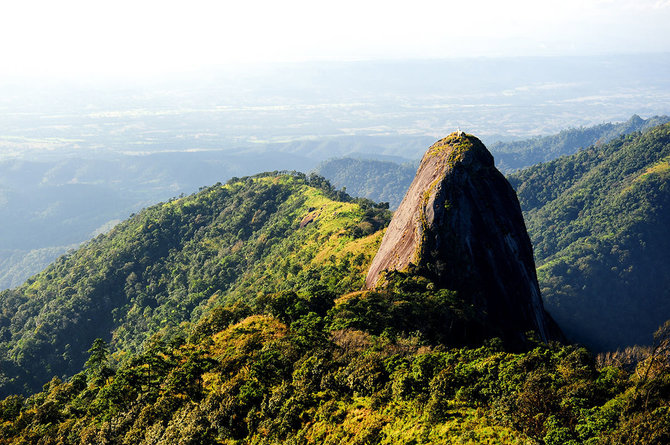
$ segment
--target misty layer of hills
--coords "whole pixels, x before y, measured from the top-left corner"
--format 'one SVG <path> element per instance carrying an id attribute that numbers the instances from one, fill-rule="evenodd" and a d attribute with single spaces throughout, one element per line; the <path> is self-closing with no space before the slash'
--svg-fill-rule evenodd
<path id="1" fill-rule="evenodd" d="M 608 142 L 616 137 L 638 131 L 642 131 L 670 121 L 669 116 L 656 116 L 644 119 L 634 114 L 628 121 L 619 123 L 609 123 L 588 127 L 566 129 L 555 135 L 539 137 L 520 141 L 508 142 L 497 142 L 491 145 L 490 149 L 496 161 L 496 166 L 504 173 L 510 173 L 516 170 L 577 152 L 579 149 Z M 350 194 L 375 200 L 389 202 L 392 209 L 398 206 L 416 171 L 417 162 L 394 162 L 390 160 L 351 158 L 334 158 L 319 164 L 315 171 L 329 179 L 335 187 L 345 187 Z"/>
<path id="2" fill-rule="evenodd" d="M 635 113 L 646 116 L 667 113 L 670 54 L 641 54 L 625 56 L 575 57 L 547 57 L 295 63 L 222 69 L 218 72 L 196 73 L 131 82 L 107 82 L 84 79 L 76 83 L 22 79 L 0 83 L 0 110 L 4 110 L 0 128 L 0 156 L 56 156 L 63 153 L 80 157 L 82 153 L 111 154 L 122 152 L 147 153 L 201 149 L 237 150 L 276 144 L 295 143 L 294 148 L 304 150 L 302 143 L 343 137 L 358 138 L 419 139 L 428 135 L 433 139 L 414 145 L 377 144 L 384 148 L 383 154 L 418 159 L 426 146 L 460 127 L 481 137 L 485 143 L 551 134 L 579 123 L 589 126 L 613 120 L 622 120 Z M 326 157 L 347 155 L 351 150 L 331 151 Z M 369 147 L 363 147 L 366 153 L 375 152 Z"/>

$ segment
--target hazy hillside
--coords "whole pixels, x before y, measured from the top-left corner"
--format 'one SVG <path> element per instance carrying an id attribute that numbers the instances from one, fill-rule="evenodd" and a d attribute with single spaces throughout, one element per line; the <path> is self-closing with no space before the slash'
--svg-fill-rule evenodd
<path id="1" fill-rule="evenodd" d="M 656 116 L 644 119 L 634 114 L 628 121 L 619 123 L 607 123 L 591 127 L 570 128 L 562 131 L 556 135 L 539 137 L 533 139 L 513 142 L 500 142 L 491 144 L 490 149 L 495 153 L 497 166 L 504 172 L 510 172 L 542 162 L 552 160 L 564 155 L 574 154 L 578 149 L 606 143 L 619 136 L 638 131 L 644 131 L 648 129 L 665 123 L 670 122 L 670 116 Z"/>
<path id="2" fill-rule="evenodd" d="M 394 209 L 399 205 L 416 173 L 417 164 L 413 163 L 399 164 L 395 162 L 361 159 L 341 158 L 343 159 L 334 159 L 321 163 L 316 169 L 317 173 L 328 179 L 335 187 L 344 188 L 353 196 L 374 197 L 374 201 L 390 203 L 390 208 Z"/>
<path id="3" fill-rule="evenodd" d="M 651 332 L 670 317 L 670 241 L 666 228 L 670 227 L 670 125 L 664 125 L 641 134 L 635 133 L 598 147 L 592 147 L 576 154 L 530 168 L 511 176 L 510 180 L 517 190 L 535 250 L 542 293 L 548 309 L 571 339 L 584 343 L 598 350 L 614 349 L 628 345 L 651 343 Z"/>
<path id="4" fill-rule="evenodd" d="M 235 153 L 229 151 L 186 152 L 128 155 L 54 158 L 37 161 L 12 159 L 0 161 L 0 289 L 18 285 L 31 275 L 40 271 L 67 250 L 109 228 L 114 224 L 145 207 L 184 193 L 193 193 L 200 187 L 236 176 L 244 176 L 265 170 L 288 169 L 310 170 L 316 163 L 298 155 L 251 151 Z"/>
<path id="5" fill-rule="evenodd" d="M 27 76 L 0 83 L 0 110 L 7 110 L 0 122 L 0 156 L 52 156 L 60 152 L 79 157 L 83 153 L 107 154 L 185 151 L 200 149 L 247 149 L 267 144 L 291 143 L 320 151 L 329 139 L 342 137 L 354 139 L 363 153 L 382 153 L 409 158 L 418 158 L 427 145 L 459 128 L 478 135 L 487 145 L 499 139 L 508 140 L 556 133 L 562 129 L 581 124 L 589 126 L 626 118 L 637 112 L 647 115 L 667 113 L 670 100 L 670 53 L 643 53 L 639 54 L 571 57 L 485 57 L 481 58 L 329 61 L 266 64 L 262 66 L 236 64 L 205 71 L 185 71 L 178 75 L 149 77 L 128 82 L 111 79 L 88 78 L 79 82 L 65 82 L 49 77 L 41 79 Z M 325 157 L 344 157 L 349 151 L 329 148 Z M 399 139 L 405 144 L 387 143 Z"/>

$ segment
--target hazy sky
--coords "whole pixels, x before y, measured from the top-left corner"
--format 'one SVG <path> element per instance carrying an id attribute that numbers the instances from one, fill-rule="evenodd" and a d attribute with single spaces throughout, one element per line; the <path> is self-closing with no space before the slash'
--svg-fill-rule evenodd
<path id="1" fill-rule="evenodd" d="M 206 66 L 252 62 L 332 59 L 341 60 L 380 58 L 436 58 L 458 56 L 570 55 L 670 51 L 670 0 L 464 0 L 460 1 L 406 0 L 342 0 L 325 2 L 314 0 L 220 0 L 216 1 L 124 0 L 105 1 L 93 0 L 19 0 L 1 3 L 0 11 L 0 73 L 7 75 L 67 75 L 105 73 L 115 75 L 155 74 L 164 71 L 179 71 Z"/>

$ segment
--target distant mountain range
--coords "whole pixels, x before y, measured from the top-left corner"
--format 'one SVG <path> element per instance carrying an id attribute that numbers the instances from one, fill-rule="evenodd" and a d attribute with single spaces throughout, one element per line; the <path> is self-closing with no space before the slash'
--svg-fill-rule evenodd
<path id="1" fill-rule="evenodd" d="M 582 148 L 605 143 L 619 136 L 637 131 L 642 131 L 670 121 L 670 116 L 655 116 L 644 120 L 635 114 L 627 122 L 602 124 L 592 127 L 567 129 L 555 135 L 511 142 L 498 142 L 491 145 L 490 149 L 496 161 L 496 166 L 505 174 L 537 163 L 551 160 L 561 156 L 573 154 Z M 418 161 L 395 162 L 390 160 L 351 158 L 336 158 L 321 163 L 315 171 L 328 179 L 337 187 L 345 187 L 352 196 L 366 197 L 373 200 L 389 202 L 392 209 L 398 206 L 415 173 Z"/>
<path id="2" fill-rule="evenodd" d="M 628 121 L 619 123 L 607 123 L 591 127 L 573 128 L 562 131 L 556 135 L 539 137 L 528 140 L 509 142 L 500 142 L 492 144 L 490 148 L 495 155 L 498 168 L 507 173 L 539 163 L 549 161 L 558 157 L 575 153 L 578 149 L 606 143 L 620 136 L 639 131 L 643 131 L 670 121 L 670 116 L 656 116 L 644 119 L 634 114 Z"/>

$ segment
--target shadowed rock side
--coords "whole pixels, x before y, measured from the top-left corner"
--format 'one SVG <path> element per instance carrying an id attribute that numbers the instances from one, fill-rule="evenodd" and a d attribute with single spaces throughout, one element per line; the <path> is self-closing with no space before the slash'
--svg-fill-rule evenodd
<path id="1" fill-rule="evenodd" d="M 382 272 L 389 270 L 403 271 L 411 268 L 416 272 L 432 279 L 440 286 L 470 297 L 475 308 L 482 313 L 491 334 L 501 335 L 506 341 L 523 342 L 525 331 L 534 330 L 543 341 L 561 338 L 560 332 L 544 310 L 536 277 L 532 249 L 515 192 L 504 177 L 494 166 L 493 158 L 484 145 L 474 136 L 461 133 L 453 133 L 430 147 L 424 156 L 412 184 L 393 217 L 367 275 L 366 284 L 368 288 L 382 287 L 384 283 Z"/>

